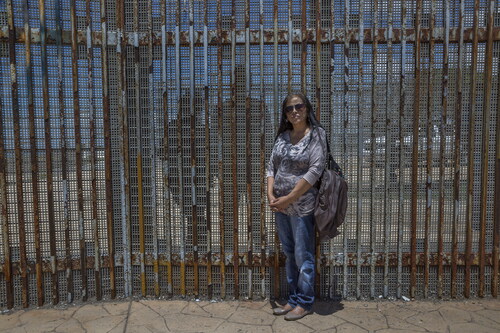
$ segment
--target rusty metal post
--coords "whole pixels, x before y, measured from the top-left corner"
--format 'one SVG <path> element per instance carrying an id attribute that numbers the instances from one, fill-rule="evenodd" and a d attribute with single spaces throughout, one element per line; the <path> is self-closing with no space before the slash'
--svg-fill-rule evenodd
<path id="1" fill-rule="evenodd" d="M 493 297 L 498 297 L 499 272 L 500 234 L 500 205 L 496 204 L 494 209 L 493 234 L 493 249 L 492 254 L 493 264 L 491 293 Z M 494 202 L 500 202 L 500 92 L 497 96 L 497 104 L 496 117 L 497 121 L 496 126 L 496 139 L 495 174 Z"/>
<path id="2" fill-rule="evenodd" d="M 246 167 L 246 203 L 245 201 L 247 216 L 247 253 L 248 257 L 247 268 L 247 276 L 248 290 L 247 297 L 252 300 L 253 294 L 253 230 L 252 226 L 253 220 L 252 191 L 251 157 L 251 146 L 250 142 L 251 138 L 251 104 L 250 91 L 251 87 L 250 78 L 250 5 L 249 0 L 245 0 L 245 83 L 245 143 L 246 159 L 245 163 Z"/>
<path id="3" fill-rule="evenodd" d="M 166 65 L 167 59 L 166 28 L 166 0 L 161 0 L 160 6 L 161 10 L 161 19 L 162 25 L 161 29 L 162 65 L 162 111 L 164 119 L 163 136 L 163 144 L 164 154 L 162 164 L 163 174 L 163 194 L 165 217 L 165 226 L 166 250 L 165 255 L 167 274 L 167 295 L 172 296 L 172 265 L 171 261 L 172 249 L 172 239 L 171 235 L 172 223 L 172 215 L 171 194 L 169 176 L 170 170 L 169 137 L 169 125 L 168 106 L 167 83 L 167 69 Z"/>
<path id="4" fill-rule="evenodd" d="M 378 28 L 378 15 L 374 15 L 373 19 L 372 34 L 373 38 L 372 51 L 372 61 L 374 65 L 372 71 L 371 100 L 371 123 L 370 138 L 371 142 L 370 147 L 370 199 L 369 217 L 370 223 L 370 298 L 375 299 L 375 243 L 376 231 L 374 218 L 375 184 L 375 132 L 374 128 L 376 123 L 376 112 L 378 107 L 376 91 L 378 52 L 378 41 L 376 32 Z M 373 0 L 373 13 L 377 13 L 378 9 L 378 4 L 377 0 Z M 385 206 L 387 198 L 384 197 L 384 213 L 386 208 Z M 359 163 L 364 164 L 364 157 Z M 384 238 L 384 244 L 387 244 L 387 239 Z M 384 183 L 387 184 L 387 178 Z M 384 223 L 385 221 L 385 213 L 384 215 Z M 384 231 L 384 236 L 387 234 Z M 386 135 L 386 142 L 388 141 Z"/>
<path id="5" fill-rule="evenodd" d="M 362 221 L 363 217 L 362 202 L 362 188 L 363 170 L 362 166 L 363 150 L 363 108 L 362 104 L 363 94 L 362 88 L 363 84 L 363 64 L 364 32 L 363 12 L 364 0 L 359 0 L 359 28 L 358 51 L 358 69 L 357 98 L 357 149 L 358 147 L 356 164 L 357 170 L 357 185 L 356 228 L 356 280 L 356 295 L 357 299 L 361 299 L 361 276 L 362 230 Z"/>
<path id="6" fill-rule="evenodd" d="M 448 84 L 449 62 L 449 36 L 450 20 L 449 15 L 450 13 L 449 0 L 445 0 L 445 42 L 443 46 L 443 65 L 442 88 L 441 96 L 442 100 L 441 108 L 442 108 L 441 120 L 439 128 L 440 142 L 439 154 L 440 158 L 439 165 L 439 191 L 438 195 L 439 199 L 438 208 L 438 247 L 437 252 L 438 261 L 437 284 L 437 294 L 440 299 L 443 295 L 443 263 L 444 247 L 443 240 L 445 191 L 444 192 L 445 170 L 446 136 L 445 126 L 448 119 Z"/>
<path id="7" fill-rule="evenodd" d="M 465 278 L 465 284 L 464 297 L 470 298 L 471 276 L 471 267 L 473 263 L 472 242 L 472 226 L 473 204 L 473 193 L 474 171 L 475 164 L 474 160 L 475 128 L 477 86 L 478 38 L 479 14 L 480 0 L 475 0 L 474 7 L 473 35 L 472 52 L 470 93 L 469 124 L 468 164 L 467 169 L 467 195 L 466 218 L 466 247 Z"/>
<path id="8" fill-rule="evenodd" d="M 52 159 L 52 144 L 50 122 L 49 88 L 48 73 L 47 37 L 47 30 L 45 8 L 45 1 L 39 0 L 40 24 L 41 56 L 42 84 L 44 119 L 44 129 L 46 156 L 47 197 L 49 225 L 49 229 L 51 273 L 52 295 L 52 305 L 59 303 L 58 286 L 58 274 L 56 269 L 57 253 L 56 247 L 55 222 L 54 201 Z"/>
<path id="9" fill-rule="evenodd" d="M 495 0 L 490 0 L 488 10 L 487 33 L 487 39 L 485 61 L 484 86 L 485 91 L 484 94 L 483 117 L 482 126 L 483 126 L 482 141 L 482 147 L 481 151 L 482 155 L 481 185 L 480 216 L 479 256 L 479 297 L 485 297 L 485 287 L 486 241 L 487 200 L 489 175 L 488 171 L 489 161 L 490 121 L 493 72 L 493 32 L 494 22 Z"/>
<path id="10" fill-rule="evenodd" d="M 12 279 L 12 269 L 9 232 L 9 220 L 7 200 L 7 171 L 4 139 L 4 128 L 3 128 L 6 116 L 4 114 L 3 104 L 0 99 L 0 222 L 2 225 L 2 242 L 4 255 L 3 262 L 3 275 L 5 280 L 6 294 L 6 306 L 9 310 L 14 307 L 14 295 Z M 1 65 L 0 70 L 1 72 Z"/>
<path id="11" fill-rule="evenodd" d="M 150 172 L 151 182 L 151 213 L 152 227 L 153 267 L 154 293 L 156 297 L 160 296 L 159 270 L 158 241 L 158 232 L 157 199 L 157 186 L 156 163 L 157 156 L 156 137 L 156 119 L 155 115 L 156 111 L 154 103 L 153 80 L 153 40 L 154 36 L 153 29 L 152 4 L 151 0 L 148 0 L 148 82 L 148 91 L 149 135 L 149 147 L 151 168 Z"/>
<path id="12" fill-rule="evenodd" d="M 180 230 L 180 285 L 181 295 L 186 296 L 186 260 L 185 253 L 186 249 L 185 238 L 186 226 L 184 200 L 184 184 L 182 154 L 183 145 L 182 144 L 182 133 L 183 117 L 184 115 L 182 102 L 181 73 L 180 36 L 181 14 L 181 1 L 179 0 L 177 4 L 175 35 L 175 83 L 177 95 L 177 161 L 178 171 L 179 193 L 179 204 L 181 213 Z"/>
<path id="13" fill-rule="evenodd" d="M 213 294 L 212 269 L 212 224 L 211 203 L 212 205 L 210 190 L 213 186 L 211 180 L 211 151 L 210 138 L 211 134 L 210 129 L 210 106 L 209 102 L 208 55 L 208 0 L 205 0 L 204 5 L 204 32 L 203 36 L 204 76 L 204 102 L 205 124 L 205 170 L 206 192 L 206 210 L 207 232 L 207 289 L 208 298 L 212 300 Z"/>
<path id="14" fill-rule="evenodd" d="M 116 6 L 117 28 L 117 41 L 116 48 L 118 68 L 118 95 L 119 133 L 120 165 L 121 219 L 122 235 L 123 257 L 124 291 L 124 296 L 128 297 L 132 295 L 131 243 L 130 216 L 130 182 L 129 147 L 128 112 L 126 74 L 126 42 L 124 36 L 125 25 L 124 10 L 124 2 L 118 1 Z"/>
<path id="15" fill-rule="evenodd" d="M 318 0 L 314 2 L 316 7 L 315 10 L 316 17 L 315 28 L 316 37 L 315 52 L 315 60 L 316 64 L 315 77 L 315 97 L 316 108 L 315 113 L 316 117 L 320 122 L 321 106 L 321 37 L 321 2 L 322 1 Z M 321 278 L 320 280 L 321 268 L 320 262 L 321 252 L 321 244 L 319 240 L 319 236 L 318 232 L 315 232 L 315 268 L 316 272 L 315 277 L 315 291 L 316 297 L 321 297 L 320 289 L 321 283 L 320 285 Z"/>
<path id="16" fill-rule="evenodd" d="M 39 198 L 38 162 L 36 142 L 35 111 L 33 89 L 32 59 L 31 54 L 31 28 L 29 20 L 29 5 L 27 0 L 23 1 L 23 15 L 25 39 L 25 59 L 26 63 L 25 67 L 26 83 L 28 102 L 28 115 L 29 121 L 30 143 L 31 182 L 32 186 L 33 206 L 34 239 L 35 243 L 35 255 L 36 261 L 35 265 L 37 289 L 37 298 L 38 306 L 42 306 L 44 302 L 43 277 L 42 266 L 40 236 L 40 210 L 39 206 L 40 196 Z"/>
<path id="17" fill-rule="evenodd" d="M 192 218 L 193 253 L 194 295 L 197 299 L 199 295 L 199 271 L 198 236 L 198 216 L 197 212 L 196 177 L 196 160 L 195 129 L 196 125 L 195 84 L 195 67 L 194 44 L 194 7 L 193 0 L 189 0 L 189 47 L 190 87 L 190 97 L 189 101 L 190 111 L 190 135 L 191 171 L 190 175 L 191 183 L 191 196 Z"/>
<path id="18" fill-rule="evenodd" d="M 392 44 L 393 18 L 393 0 L 388 1 L 388 25 L 387 48 L 387 74 L 386 97 L 386 107 L 385 148 L 385 186 L 384 191 L 385 195 L 384 202 L 384 234 L 385 232 L 384 250 L 385 254 L 384 259 L 384 284 L 383 295 L 386 299 L 389 295 L 389 245 L 391 236 L 389 207 L 390 195 L 389 185 L 391 176 L 390 173 L 394 173 L 396 171 L 390 168 L 390 150 L 389 137 L 392 142 L 392 136 L 389 130 L 389 124 L 393 124 L 393 120 L 391 116 L 391 111 L 394 104 L 391 102 L 393 74 L 393 48 Z M 378 35 L 374 36 L 376 42 L 378 39 Z M 378 1 L 375 2 L 378 8 Z M 373 12 L 378 13 L 378 9 Z M 373 45 L 376 49 L 377 44 Z M 377 63 L 374 58 L 374 63 Z M 400 150 L 401 148 L 401 141 L 400 143 Z M 374 21 L 378 23 L 378 20 Z M 374 80 L 373 84 L 376 84 Z M 374 259 L 372 256 L 372 262 Z"/>
<path id="19" fill-rule="evenodd" d="M 348 27 L 349 13 L 349 0 L 345 0 L 344 5 L 344 50 L 344 65 L 343 108 L 343 123 L 344 127 L 343 136 L 343 154 L 344 170 L 347 170 L 348 163 L 347 144 L 347 131 L 349 124 L 349 80 L 348 82 L 349 74 L 349 39 L 347 38 L 349 29 Z M 347 248 L 348 236 L 347 227 L 343 227 L 343 297 L 346 298 L 348 290 L 347 286 L 348 282 L 348 255 Z"/>
<path id="20" fill-rule="evenodd" d="M 29 306 L 28 288 L 27 257 L 26 252 L 26 236 L 24 202 L 24 196 L 22 170 L 22 161 L 20 123 L 20 113 L 18 88 L 16 58 L 16 35 L 14 23 L 14 17 L 12 0 L 7 0 L 7 8 L 9 32 L 8 43 L 9 41 L 9 51 L 10 69 L 11 89 L 12 107 L 14 126 L 15 165 L 16 173 L 16 183 L 17 215 L 19 227 L 20 270 L 21 280 L 21 297 L 22 304 L 25 308 Z"/>
<path id="21" fill-rule="evenodd" d="M 435 6 L 435 0 L 432 0 L 431 6 L 430 21 L 429 62 L 429 73 L 427 76 L 428 87 L 427 95 L 426 116 L 427 120 L 426 125 L 426 200 L 424 224 L 424 298 L 428 298 L 429 278 L 429 235 L 431 219 L 432 193 L 432 165 L 433 127 L 432 107 L 434 94 L 434 73 L 433 69 L 434 61 L 434 50 Z"/>
<path id="22" fill-rule="evenodd" d="M 142 156 L 142 126 L 141 103 L 140 62 L 139 31 L 139 15 L 138 0 L 134 0 L 133 5 L 133 35 L 134 39 L 133 43 L 134 57 L 134 83 L 136 126 L 137 150 L 136 162 L 137 172 L 138 219 L 139 239 L 139 259 L 140 269 L 141 291 L 142 296 L 146 296 L 147 292 L 147 285 L 145 269 L 145 232 L 144 209 L 143 167 Z"/>
<path id="23" fill-rule="evenodd" d="M 82 300 L 86 301 L 88 296 L 87 289 L 87 255 L 85 245 L 85 233 L 84 216 L 83 212 L 84 208 L 83 198 L 82 161 L 82 154 L 80 114 L 80 108 L 78 86 L 78 49 L 77 32 L 76 9 L 76 5 L 75 0 L 70 0 L 70 6 L 71 24 L 72 28 L 71 32 L 72 48 L 72 82 L 74 118 L 76 166 L 78 214 L 80 257 L 80 265 L 82 284 Z"/>
<path id="24" fill-rule="evenodd" d="M 69 193 L 67 166 L 65 162 L 61 162 L 61 177 L 63 212 L 65 259 L 66 287 L 67 296 L 65 301 L 69 303 L 73 301 L 74 294 L 72 262 L 71 256 L 70 235 L 69 212 Z M 67 160 L 65 124 L 65 97 L 64 92 L 63 69 L 62 40 L 61 15 L 62 8 L 60 2 L 56 1 L 56 39 L 58 63 L 58 90 L 59 112 L 59 119 L 60 125 L 59 129 L 60 137 L 61 161 L 66 161 Z"/>
<path id="25" fill-rule="evenodd" d="M 90 146 L 90 167 L 91 189 L 91 203 L 92 211 L 91 216 L 94 241 L 94 270 L 96 297 L 97 301 L 102 299 L 101 290 L 101 255 L 99 243 L 98 213 L 96 167 L 96 154 L 95 119 L 94 83 L 93 66 L 93 49 L 92 28 L 91 7 L 90 0 L 86 0 L 86 21 L 87 43 L 87 61 L 88 75 L 87 86 L 89 97 L 89 112 Z"/>
<path id="26" fill-rule="evenodd" d="M 110 102 L 109 95 L 108 57 L 107 52 L 108 40 L 106 4 L 106 0 L 100 0 L 100 14 L 102 37 L 101 49 L 102 91 L 103 118 L 104 132 L 104 155 L 105 177 L 106 209 L 106 225 L 108 248 L 108 260 L 110 280 L 110 293 L 112 299 L 116 298 L 115 263 L 114 234 L 113 222 L 114 218 L 112 192 L 112 163 L 111 140 Z"/>
<path id="27" fill-rule="evenodd" d="M 235 30 L 236 26 L 235 17 L 235 0 L 232 0 L 231 4 L 231 26 L 230 30 L 231 38 L 231 71 L 230 106 L 230 115 L 231 147 L 231 166 L 233 201 L 232 199 L 233 217 L 233 265 L 234 287 L 234 295 L 235 299 L 239 299 L 239 242 L 238 238 L 239 216 L 238 212 L 239 198 L 237 178 L 237 155 L 236 112 L 236 84 L 235 69 L 236 47 L 236 35 Z"/>
<path id="28" fill-rule="evenodd" d="M 236 4 L 235 0 L 231 0 L 231 21 L 230 25 L 231 55 L 230 97 L 229 109 L 230 115 L 230 124 L 231 146 L 231 168 L 232 188 L 233 200 L 232 198 L 233 218 L 232 234 L 233 238 L 233 257 L 234 297 L 235 299 L 239 299 L 239 216 L 239 200 L 240 200 L 238 188 L 237 165 L 238 167 L 237 145 L 236 112 L 237 114 L 236 99 L 236 77 L 235 73 L 236 59 L 236 23 L 235 19 L 236 13 Z"/>
<path id="29" fill-rule="evenodd" d="M 260 269 L 261 295 L 262 299 L 267 295 L 265 286 L 266 270 L 266 259 L 268 256 L 266 232 L 266 187 L 264 179 L 259 179 L 260 183 L 260 231 L 260 256 L 261 254 Z M 266 171 L 266 143 L 265 139 L 266 131 L 265 89 L 264 86 L 264 80 L 260 80 L 259 88 L 260 94 L 259 113 L 260 127 L 259 138 L 260 150 L 259 169 L 261 177 L 265 177 Z M 264 11 L 263 0 L 260 0 L 259 15 L 259 23 L 260 27 L 259 44 L 260 73 L 264 73 Z"/>
<path id="30" fill-rule="evenodd" d="M 279 124 L 279 118 L 281 114 L 279 107 L 278 78 L 278 7 L 278 0 L 274 0 L 273 7 L 273 78 L 273 126 L 273 130 L 277 130 L 276 124 Z M 274 287 L 274 292 L 273 296 L 278 299 L 280 290 L 280 266 L 279 262 L 280 250 L 280 241 L 277 232 L 275 228 L 274 239 Z M 289 35 L 289 45 L 292 38 L 292 35 Z M 289 51 L 289 62 L 290 60 L 291 51 Z M 289 80 L 291 80 L 290 75 L 289 73 Z M 288 3 L 291 7 L 291 2 Z"/>
<path id="31" fill-rule="evenodd" d="M 221 3 L 217 1 L 217 32 L 218 38 L 217 42 L 218 46 L 217 55 L 217 78 L 218 82 L 217 97 L 217 143 L 218 147 L 217 158 L 218 169 L 219 205 L 219 210 L 218 215 L 219 215 L 220 249 L 220 271 L 221 291 L 220 289 L 221 298 L 224 299 L 226 295 L 225 266 L 225 232 L 224 228 L 225 224 L 224 211 L 224 188 L 223 165 L 223 122 L 222 87 L 222 49 L 223 45 L 221 37 L 222 31 Z"/>
<path id="32" fill-rule="evenodd" d="M 452 249 L 451 272 L 450 294 L 453 299 L 457 296 L 457 273 L 458 251 L 458 228 L 460 216 L 460 179 L 461 153 L 460 149 L 461 139 L 461 123 L 463 106 L 462 102 L 463 88 L 462 72 L 465 48 L 464 43 L 464 1 L 460 1 L 459 24 L 459 29 L 460 33 L 459 42 L 459 51 L 457 69 L 456 75 L 458 79 L 457 81 L 455 121 L 454 161 L 453 172 L 454 170 L 453 197 L 453 212 L 452 235 Z"/>
<path id="33" fill-rule="evenodd" d="M 413 111 L 413 131 L 412 154 L 412 185 L 413 189 L 411 197 L 411 263 L 410 286 L 410 295 L 412 298 L 416 296 L 417 272 L 417 225 L 418 173 L 418 152 L 419 130 L 420 106 L 420 66 L 421 32 L 422 0 L 418 0 L 415 26 L 415 89 Z"/>
<path id="34" fill-rule="evenodd" d="M 307 83 L 306 74 L 307 52 L 307 44 L 308 40 L 307 25 L 307 4 L 308 0 L 302 0 L 301 3 L 302 7 L 301 8 L 301 60 L 300 73 L 301 83 L 300 89 L 307 97 Z"/>
<path id="35" fill-rule="evenodd" d="M 403 19 L 401 29 L 402 34 L 401 41 L 401 70 L 399 86 L 399 107 L 398 136 L 401 148 L 399 154 L 399 177 L 398 200 L 398 215 L 397 238 L 398 242 L 397 249 L 397 281 L 396 298 L 402 298 L 402 284 L 403 286 L 402 273 L 403 247 L 403 222 L 405 214 L 404 209 L 404 175 L 403 168 L 404 164 L 403 145 L 404 141 L 403 122 L 405 115 L 406 83 L 405 85 L 406 76 L 405 72 L 406 62 L 406 1 L 403 0 L 401 16 Z"/>

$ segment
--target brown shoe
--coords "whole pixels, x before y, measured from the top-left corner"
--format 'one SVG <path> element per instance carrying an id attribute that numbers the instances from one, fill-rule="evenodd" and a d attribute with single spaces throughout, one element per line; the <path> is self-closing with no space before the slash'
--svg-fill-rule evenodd
<path id="1" fill-rule="evenodd" d="M 298 320 L 312 313 L 312 311 L 306 310 L 299 306 L 298 306 L 293 309 L 293 310 L 289 312 L 285 315 L 284 319 L 288 321 L 293 321 Z"/>
<path id="2" fill-rule="evenodd" d="M 281 307 L 273 308 L 273 314 L 276 315 L 284 315 L 286 314 L 294 308 L 289 304 L 287 303 L 285 306 Z"/>

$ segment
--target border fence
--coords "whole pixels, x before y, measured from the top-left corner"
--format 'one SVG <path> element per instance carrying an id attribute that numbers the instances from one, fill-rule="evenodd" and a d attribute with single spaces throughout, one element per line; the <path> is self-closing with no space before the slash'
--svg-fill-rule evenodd
<path id="1" fill-rule="evenodd" d="M 268 298 L 285 296 L 286 278 L 272 214 L 267 207 L 264 175 L 279 117 L 281 101 L 289 91 L 303 90 L 311 99 L 316 113 L 328 133 L 333 156 L 343 168 L 349 185 L 348 215 L 338 238 L 317 245 L 317 295 L 323 298 L 449 298 L 497 296 L 499 284 L 500 167 L 499 67 L 500 55 L 500 7 L 498 1 L 476 0 L 231 0 L 0 0 L 0 309 L 132 296 L 182 296 L 213 299 Z"/>

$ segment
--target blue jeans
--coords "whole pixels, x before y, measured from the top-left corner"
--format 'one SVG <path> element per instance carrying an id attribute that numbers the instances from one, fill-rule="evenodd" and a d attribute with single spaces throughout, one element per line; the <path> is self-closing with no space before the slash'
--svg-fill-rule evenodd
<path id="1" fill-rule="evenodd" d="M 310 310 L 314 302 L 315 258 L 315 245 L 314 214 L 302 217 L 290 216 L 278 212 L 276 214 L 276 221 L 278 233 L 286 258 L 286 272 L 290 293 L 288 300 L 289 304 L 294 307 L 299 305 L 306 310 Z"/>

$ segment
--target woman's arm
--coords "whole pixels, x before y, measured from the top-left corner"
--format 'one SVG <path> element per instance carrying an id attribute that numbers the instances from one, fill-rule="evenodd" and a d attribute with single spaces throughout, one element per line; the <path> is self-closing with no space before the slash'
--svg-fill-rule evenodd
<path id="1" fill-rule="evenodd" d="M 301 196 L 309 190 L 313 185 L 309 183 L 302 177 L 297 183 L 293 189 L 288 195 L 277 198 L 273 201 L 270 200 L 270 206 L 272 210 L 282 211 L 285 210 L 288 206 L 294 202 Z M 269 177 L 268 179 L 268 189 L 269 187 Z M 273 181 L 274 184 L 274 178 Z M 268 195 L 269 198 L 269 192 Z"/>

